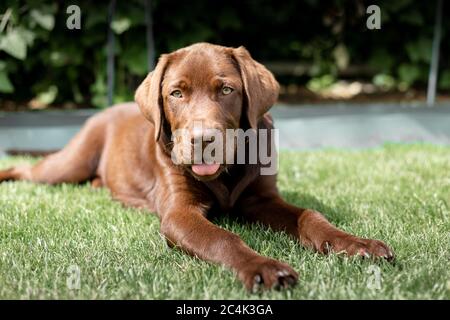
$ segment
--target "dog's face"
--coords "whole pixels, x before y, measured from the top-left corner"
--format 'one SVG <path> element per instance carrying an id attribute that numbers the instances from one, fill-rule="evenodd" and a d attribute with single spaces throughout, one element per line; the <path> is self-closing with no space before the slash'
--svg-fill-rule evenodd
<path id="1" fill-rule="evenodd" d="M 224 141 L 226 129 L 236 129 L 240 127 L 240 123 L 243 105 L 243 87 L 239 69 L 229 55 L 220 50 L 187 50 L 172 57 L 170 63 L 167 67 L 162 84 L 162 93 L 164 116 L 170 126 L 173 139 L 173 145 L 172 154 L 177 162 L 185 165 L 188 170 L 199 179 L 212 179 L 218 176 L 225 167 L 225 156 L 227 144 L 223 143 L 220 149 L 222 156 L 218 156 L 216 160 L 211 159 L 203 152 L 208 144 L 214 140 L 213 135 L 218 135 Z M 198 153 L 196 162 L 193 156 Z M 234 150 L 229 144 L 230 152 Z M 194 149 L 196 143 L 198 147 Z"/>
<path id="2" fill-rule="evenodd" d="M 171 149 L 172 157 L 178 164 L 182 164 L 193 176 L 200 180 L 210 180 L 216 178 L 226 167 L 226 158 L 232 157 L 236 146 L 225 143 L 225 129 L 252 128 L 256 129 L 259 119 L 276 101 L 278 94 L 278 84 L 271 73 L 263 66 L 252 59 L 248 52 L 242 47 L 236 49 L 202 43 L 187 47 L 161 57 L 154 71 L 150 73 L 138 89 L 135 97 L 143 113 L 155 126 L 155 140 L 159 139 L 161 135 L 172 137 Z M 219 135 L 224 143 L 215 145 L 212 158 L 206 156 L 207 147 L 215 143 Z"/>

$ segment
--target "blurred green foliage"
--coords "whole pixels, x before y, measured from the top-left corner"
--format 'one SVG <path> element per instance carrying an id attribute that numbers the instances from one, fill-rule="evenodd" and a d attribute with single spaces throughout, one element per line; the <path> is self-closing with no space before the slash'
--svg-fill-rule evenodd
<path id="1" fill-rule="evenodd" d="M 206 41 L 229 46 L 245 45 L 258 61 L 292 61 L 311 65 L 301 77 L 278 77 L 281 83 L 302 83 L 313 89 L 330 85 L 340 76 L 340 72 L 352 65 L 365 65 L 372 71 L 371 82 L 388 89 L 424 85 L 427 79 L 434 23 L 435 1 L 389 0 L 374 2 L 381 7 L 381 30 L 367 30 L 366 25 L 366 7 L 374 3 L 362 0 L 302 1 L 290 0 L 284 1 L 264 0 L 244 1 L 230 0 L 226 2 L 193 0 L 188 1 L 154 0 L 152 10 L 156 56 L 199 41 Z M 0 98 L 22 102 L 35 99 L 44 104 L 60 103 L 71 101 L 81 105 L 106 107 L 106 71 L 107 19 L 108 1 L 67 1 L 33 0 L 23 1 L 3 0 L 0 4 Z M 115 102 L 131 100 L 135 88 L 147 72 L 144 7 L 143 0 L 118 1 L 112 28 L 116 37 L 116 57 Z M 442 41 L 439 89 L 450 89 L 449 41 Z M 81 30 L 68 30 L 66 8 L 74 3 L 82 9 Z M 443 40 L 449 37 L 450 22 L 444 10 Z"/>

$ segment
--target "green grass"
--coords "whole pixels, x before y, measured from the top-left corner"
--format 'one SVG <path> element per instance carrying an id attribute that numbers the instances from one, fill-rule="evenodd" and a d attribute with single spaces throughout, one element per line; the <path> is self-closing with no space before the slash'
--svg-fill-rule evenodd
<path id="1" fill-rule="evenodd" d="M 204 262 L 168 248 L 159 233 L 159 222 L 155 216 L 136 210 L 123 208 L 119 203 L 111 201 L 107 190 L 93 190 L 87 185 L 62 185 L 53 187 L 22 182 L 8 182 L 0 184 L 0 298 L 101 299 L 257 299 L 450 299 L 450 226 L 449 217 L 450 195 L 450 148 L 425 145 L 387 145 L 382 148 L 362 151 L 347 151 L 331 150 L 300 152 L 282 152 L 279 188 L 286 199 L 300 206 L 313 208 L 323 212 L 329 219 L 343 229 L 361 236 L 385 240 L 397 254 L 396 264 L 335 256 L 323 256 L 302 248 L 285 234 L 272 232 L 258 226 L 244 226 L 225 218 L 215 222 L 223 227 L 239 234 L 253 248 L 262 254 L 288 262 L 300 273 L 299 283 L 294 290 L 266 292 L 261 295 L 248 294 L 232 273 L 224 268 Z M 80 290 L 70 290 L 67 286 L 68 268 L 75 264 L 80 270 Z M 2 158 L 0 168 L 31 161 L 24 158 Z M 381 279 L 380 287 L 369 285 L 374 278 L 373 268 L 380 270 Z"/>

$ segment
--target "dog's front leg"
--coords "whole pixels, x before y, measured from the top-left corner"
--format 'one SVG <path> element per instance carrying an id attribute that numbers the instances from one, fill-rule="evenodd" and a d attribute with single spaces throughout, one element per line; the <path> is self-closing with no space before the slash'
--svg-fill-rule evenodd
<path id="1" fill-rule="evenodd" d="M 322 253 L 327 253 L 331 252 L 344 253 L 348 255 L 360 255 L 366 257 L 381 257 L 391 261 L 394 257 L 392 250 L 382 241 L 370 239 L 361 238 L 343 231 L 333 225 L 320 213 L 314 210 L 298 208 L 286 202 L 277 194 L 268 194 L 264 196 L 258 194 L 243 198 L 240 212 L 244 218 L 251 222 L 258 222 L 267 225 L 276 230 L 285 231 L 298 239 L 304 246 L 315 250 Z"/>
<path id="2" fill-rule="evenodd" d="M 286 287 L 295 284 L 297 280 L 297 274 L 291 267 L 286 264 L 260 255 L 248 247 L 238 236 L 215 225 L 205 218 L 201 209 L 191 206 L 179 206 L 178 210 L 173 210 L 161 215 L 161 232 L 166 238 L 171 246 L 176 246 L 192 255 L 208 261 L 221 264 L 233 269 L 248 290 L 255 290 L 262 286 L 268 289 Z"/>

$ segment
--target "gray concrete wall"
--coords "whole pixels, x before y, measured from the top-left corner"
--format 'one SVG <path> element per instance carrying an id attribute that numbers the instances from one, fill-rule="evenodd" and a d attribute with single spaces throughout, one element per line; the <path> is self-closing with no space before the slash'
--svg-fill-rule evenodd
<path id="1" fill-rule="evenodd" d="M 450 105 L 440 105 L 432 108 L 428 108 L 421 105 L 377 104 L 364 105 L 352 104 L 331 104 L 329 105 L 312 105 L 300 106 L 276 105 L 271 112 L 275 120 L 275 125 L 279 130 L 279 148 L 284 149 L 311 149 L 327 147 L 346 148 L 355 148 L 374 147 L 387 142 L 411 143 L 416 142 L 425 142 L 437 144 L 450 145 Z M 77 111 L 48 111 L 34 112 L 0 113 L 0 154 L 10 149 L 41 150 L 52 150 L 62 148 L 79 129 L 86 119 L 98 110 L 79 110 Z"/>

